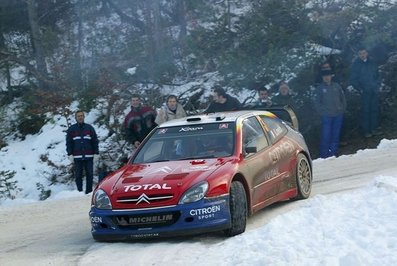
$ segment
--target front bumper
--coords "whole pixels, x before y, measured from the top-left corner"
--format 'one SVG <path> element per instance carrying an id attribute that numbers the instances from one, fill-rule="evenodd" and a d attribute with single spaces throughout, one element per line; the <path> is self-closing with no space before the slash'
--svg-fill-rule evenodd
<path id="1" fill-rule="evenodd" d="M 100 241 L 109 241 L 139 239 L 187 235 L 224 230 L 231 227 L 228 195 L 212 199 L 203 199 L 195 203 L 183 204 L 162 208 L 149 209 L 109 210 L 102 210 L 92 207 L 89 213 L 92 229 L 93 238 Z"/>

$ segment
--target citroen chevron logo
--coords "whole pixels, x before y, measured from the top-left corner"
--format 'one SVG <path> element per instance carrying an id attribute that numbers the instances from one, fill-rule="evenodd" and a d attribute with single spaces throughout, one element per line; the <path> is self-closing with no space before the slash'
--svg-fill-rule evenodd
<path id="1" fill-rule="evenodd" d="M 150 201 L 155 201 L 172 199 L 173 197 L 173 195 L 154 196 L 152 197 L 147 196 L 145 193 L 143 193 L 137 198 L 132 198 L 122 199 L 118 199 L 117 202 L 121 203 L 136 202 L 136 205 L 142 202 L 146 202 L 146 203 L 150 204 Z"/>
<path id="2" fill-rule="evenodd" d="M 149 200 L 150 198 L 144 193 L 142 194 L 141 195 L 137 200 L 137 201 L 136 205 L 143 201 L 149 204 L 150 204 Z"/>

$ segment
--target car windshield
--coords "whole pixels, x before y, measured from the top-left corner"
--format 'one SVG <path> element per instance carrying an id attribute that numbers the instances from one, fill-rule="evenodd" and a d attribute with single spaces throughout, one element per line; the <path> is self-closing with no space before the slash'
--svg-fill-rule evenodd
<path id="1" fill-rule="evenodd" d="M 158 128 L 150 138 L 139 151 L 134 158 L 132 163 L 148 163 L 166 161 L 187 160 L 196 159 L 215 158 L 231 156 L 234 150 L 234 123 L 213 123 L 206 124 L 182 126 L 165 128 Z"/>

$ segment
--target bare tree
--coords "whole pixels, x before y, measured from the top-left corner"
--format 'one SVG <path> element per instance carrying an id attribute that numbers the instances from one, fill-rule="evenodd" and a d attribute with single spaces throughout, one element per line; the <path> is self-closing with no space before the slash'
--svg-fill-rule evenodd
<path id="1" fill-rule="evenodd" d="M 31 30 L 31 37 L 33 45 L 34 55 L 36 62 L 36 67 L 41 76 L 47 77 L 48 75 L 46 63 L 45 58 L 44 48 L 41 41 L 41 35 L 38 16 L 37 7 L 38 9 L 38 4 L 36 0 L 26 0 L 28 11 L 29 22 Z M 47 88 L 47 84 L 41 80 L 39 80 L 41 88 Z"/>
<path id="2" fill-rule="evenodd" d="M 7 88 L 10 88 L 11 84 L 11 77 L 10 72 L 9 61 L 7 60 L 1 60 L 0 62 L 2 66 L 3 69 L 3 66 L 6 74 L 6 80 Z M 0 51 L 6 50 L 5 47 L 6 47 L 4 38 L 3 33 L 2 25 L 0 23 Z"/>
<path id="3" fill-rule="evenodd" d="M 159 1 L 153 0 L 149 0 L 145 2 L 144 14 L 146 23 L 146 33 L 148 40 L 147 46 L 148 50 L 147 52 L 150 59 L 151 70 L 150 76 L 152 79 L 156 76 L 154 72 L 156 68 L 155 66 L 158 62 L 159 55 L 161 51 L 163 37 L 163 33 L 161 29 L 160 21 L 161 21 L 160 5 Z"/>

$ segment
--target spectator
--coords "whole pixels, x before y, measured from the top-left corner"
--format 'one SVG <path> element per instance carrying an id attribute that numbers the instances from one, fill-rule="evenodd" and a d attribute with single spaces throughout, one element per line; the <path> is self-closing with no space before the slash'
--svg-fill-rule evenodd
<path id="1" fill-rule="evenodd" d="M 366 48 L 362 47 L 358 49 L 358 57 L 352 65 L 349 82 L 354 88 L 360 92 L 361 96 L 361 126 L 364 137 L 368 138 L 374 135 L 381 135 L 382 133 L 379 127 L 379 98 L 380 86 L 381 84 L 377 66 L 368 55 Z"/>
<path id="2" fill-rule="evenodd" d="M 332 69 L 331 64 L 329 61 L 324 61 L 319 67 L 318 78 L 317 78 L 315 83 L 315 87 L 317 87 L 323 82 L 323 78 L 322 75 L 323 71 L 327 71 L 328 70 L 332 72 L 332 82 L 334 83 L 338 83 L 340 86 L 340 82 L 338 78 L 335 74 Z M 346 139 L 344 140 L 343 141 L 344 137 L 342 136 L 346 136 L 346 127 L 344 122 L 342 125 L 340 141 L 340 146 L 345 145 L 347 145 L 347 143 Z M 345 97 L 346 99 L 346 94 Z"/>
<path id="3" fill-rule="evenodd" d="M 325 158 L 338 155 L 341 128 L 342 128 L 344 113 L 346 109 L 346 102 L 343 90 L 339 84 L 332 81 L 333 75 L 331 69 L 324 69 L 322 72 L 322 77 L 323 81 L 316 89 L 316 94 L 314 103 L 317 111 L 321 117 L 321 126 L 320 149 L 320 157 Z"/>
<path id="4" fill-rule="evenodd" d="M 259 97 L 257 103 L 256 101 L 256 106 L 266 107 L 267 108 L 272 106 L 272 101 L 269 95 L 269 93 L 268 89 L 264 86 L 263 86 L 258 89 L 258 95 Z"/>
<path id="5" fill-rule="evenodd" d="M 66 141 L 66 145 L 67 153 L 69 157 L 70 161 L 74 163 L 74 170 L 75 180 L 77 187 L 77 191 L 82 191 L 83 187 L 83 170 L 85 171 L 86 179 L 86 185 L 85 194 L 92 192 L 93 174 L 93 159 L 98 157 L 99 152 L 98 145 L 98 139 L 96 133 L 94 129 L 91 125 L 85 123 L 84 120 L 85 117 L 84 112 L 79 110 L 75 114 L 75 118 L 77 122 L 68 128 L 67 132 Z"/>
<path id="6" fill-rule="evenodd" d="M 161 108 L 156 117 L 155 122 L 158 126 L 159 125 L 167 121 L 169 121 L 178 118 L 186 117 L 186 113 L 183 107 L 179 102 L 178 104 L 177 97 L 174 95 L 169 95 L 166 100 L 166 104 L 165 106 Z"/>
<path id="7" fill-rule="evenodd" d="M 233 111 L 240 110 L 242 107 L 240 102 L 235 98 L 227 94 L 224 89 L 220 86 L 219 85 L 215 85 L 212 89 L 213 89 L 213 100 L 205 112 L 208 113 L 218 112 Z"/>
<path id="8" fill-rule="evenodd" d="M 156 113 L 151 107 L 142 105 L 140 96 L 136 94 L 131 97 L 131 111 L 127 115 L 124 121 L 124 127 L 127 141 L 133 144 L 134 147 L 137 148 L 143 140 L 150 132 L 156 125 L 154 121 L 155 121 Z"/>
<path id="9" fill-rule="evenodd" d="M 328 61 L 324 61 L 324 62 L 320 64 L 318 74 L 315 81 L 316 87 L 322 83 L 323 82 L 322 75 L 322 71 L 326 70 L 330 70 L 332 71 L 331 63 Z M 333 74 L 332 81 L 338 83 L 339 83 L 339 81 L 335 75 L 334 71 Z"/>
<path id="10" fill-rule="evenodd" d="M 295 104 L 291 94 L 290 93 L 290 89 L 288 83 L 285 81 L 281 81 L 279 84 L 279 90 L 278 94 L 273 97 L 272 96 L 273 106 L 284 106 L 288 105 L 289 106 L 294 110 L 295 110 Z"/>
<path id="11" fill-rule="evenodd" d="M 320 66 L 320 70 L 322 71 L 325 70 L 330 70 L 331 68 L 331 64 L 327 61 L 323 62 Z M 321 72 L 319 73 L 322 74 Z"/>

